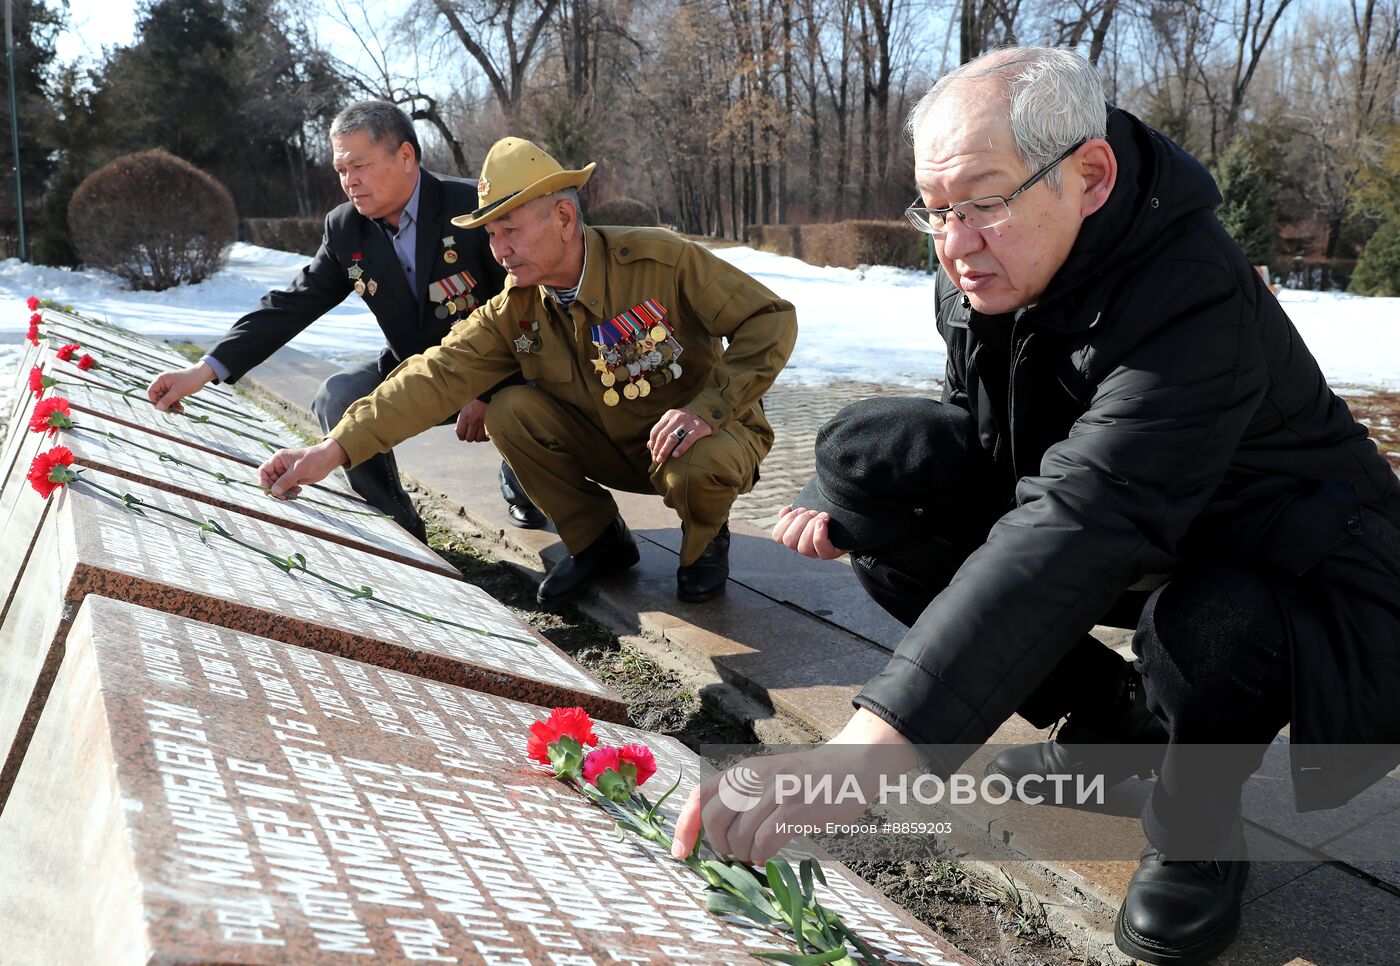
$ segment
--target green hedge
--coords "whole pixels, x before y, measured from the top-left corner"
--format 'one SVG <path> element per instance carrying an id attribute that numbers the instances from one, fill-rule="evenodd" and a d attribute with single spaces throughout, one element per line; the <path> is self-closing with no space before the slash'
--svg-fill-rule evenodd
<path id="1" fill-rule="evenodd" d="M 917 268 L 923 264 L 924 251 L 920 234 L 905 222 L 853 220 L 833 223 L 750 226 L 748 230 L 751 244 L 762 250 L 799 258 L 812 264 L 852 268 L 862 265 L 889 265 L 899 267 Z"/>
<path id="2" fill-rule="evenodd" d="M 603 203 L 585 212 L 585 220 L 591 225 L 656 227 L 659 221 L 655 207 L 633 198 L 619 197 Z"/>
<path id="3" fill-rule="evenodd" d="M 314 255 L 320 246 L 324 231 L 324 220 L 319 218 L 247 218 L 243 224 L 247 239 L 250 243 L 268 248 L 310 256 Z"/>

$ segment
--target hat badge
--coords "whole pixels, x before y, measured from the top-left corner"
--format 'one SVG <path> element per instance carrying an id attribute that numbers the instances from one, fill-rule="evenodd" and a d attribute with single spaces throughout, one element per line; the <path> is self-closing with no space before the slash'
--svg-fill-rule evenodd
<path id="1" fill-rule="evenodd" d="M 491 183 L 485 176 L 481 176 L 477 184 L 478 195 L 487 195 L 490 191 Z"/>

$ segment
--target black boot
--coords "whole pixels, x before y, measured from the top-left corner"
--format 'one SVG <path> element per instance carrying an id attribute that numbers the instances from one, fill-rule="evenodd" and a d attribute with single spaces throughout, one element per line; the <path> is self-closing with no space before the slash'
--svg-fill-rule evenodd
<path id="1" fill-rule="evenodd" d="M 1159 767 L 1165 753 L 1168 736 L 1164 724 L 1147 708 L 1140 677 L 1135 669 L 1125 663 L 1125 675 L 1117 695 L 1105 695 L 1103 704 L 1084 708 L 1067 716 L 1049 741 L 1006 749 L 988 763 L 986 773 L 1002 775 L 1014 782 L 1026 775 L 1103 775 L 1106 786 L 1114 785 L 1132 775 L 1147 778 Z"/>
<path id="2" fill-rule="evenodd" d="M 1140 866 L 1131 879 L 1115 925 L 1115 944 L 1124 952 L 1148 964 L 1196 964 L 1208 961 L 1231 945 L 1239 927 L 1241 902 L 1249 867 L 1248 861 L 1172 861 L 1152 845 L 1143 852 Z M 1231 854 L 1243 854 L 1242 833 L 1237 833 L 1237 851 Z"/>
<path id="3" fill-rule="evenodd" d="M 728 558 L 731 539 L 727 522 L 720 527 L 716 535 L 697 559 L 689 565 L 679 567 L 677 571 L 677 597 L 684 602 L 703 602 L 711 600 L 724 592 L 729 572 Z"/>
<path id="4" fill-rule="evenodd" d="M 500 492 L 508 505 L 508 518 L 510 523 L 517 527 L 527 529 L 544 529 L 548 524 L 548 518 L 533 503 L 523 489 L 509 464 L 502 460 L 498 476 Z"/>
<path id="5" fill-rule="evenodd" d="M 637 564 L 640 558 L 638 549 L 624 521 L 618 516 L 602 534 L 580 553 L 566 557 L 551 569 L 537 590 L 537 601 L 541 603 L 553 603 L 566 599 L 581 590 L 596 578 L 625 570 Z"/>

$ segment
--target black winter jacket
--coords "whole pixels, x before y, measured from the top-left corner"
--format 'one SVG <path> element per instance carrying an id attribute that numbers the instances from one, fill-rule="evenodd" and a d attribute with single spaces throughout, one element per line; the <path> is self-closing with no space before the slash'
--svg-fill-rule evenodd
<path id="1" fill-rule="evenodd" d="M 1184 561 L 1212 557 L 1242 560 L 1302 576 L 1359 529 L 1384 529 L 1394 551 L 1392 526 L 1400 526 L 1400 483 L 1362 427 L 1333 393 L 1289 319 L 1212 212 L 1221 198 L 1208 172 L 1180 148 L 1124 111 L 1110 111 L 1109 139 L 1119 163 L 1118 181 L 1106 205 L 1086 220 L 1068 258 L 1037 305 L 1017 312 L 1012 323 L 1010 377 L 981 378 L 976 316 L 946 276 L 939 281 L 938 326 L 948 348 L 945 401 L 969 409 L 978 424 L 982 445 L 1014 485 L 1014 502 L 897 648 L 893 659 L 856 699 L 918 744 L 982 743 L 1125 590 L 1145 576 L 1169 574 Z M 1400 741 L 1400 616 L 1394 626 L 1370 628 L 1371 643 L 1349 642 L 1383 662 L 1379 683 L 1321 632 L 1295 653 L 1294 741 Z M 1375 574 L 1400 590 L 1400 551 Z M 1009 387 L 994 408 L 988 385 Z M 1008 432 L 995 415 L 997 407 L 1008 415 Z"/>

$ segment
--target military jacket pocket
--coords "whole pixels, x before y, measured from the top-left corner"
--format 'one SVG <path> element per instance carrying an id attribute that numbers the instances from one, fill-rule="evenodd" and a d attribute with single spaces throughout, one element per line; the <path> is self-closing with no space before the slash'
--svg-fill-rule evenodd
<path id="1" fill-rule="evenodd" d="M 518 354 L 521 371 L 525 378 L 532 381 L 561 383 L 572 381 L 574 373 L 573 360 L 571 356 L 557 353 L 549 354 L 531 352 Z"/>

